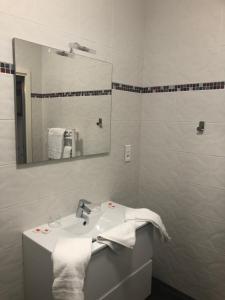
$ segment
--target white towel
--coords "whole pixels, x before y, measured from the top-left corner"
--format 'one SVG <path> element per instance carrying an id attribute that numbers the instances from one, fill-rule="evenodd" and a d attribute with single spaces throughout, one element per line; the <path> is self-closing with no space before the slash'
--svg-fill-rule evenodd
<path id="1" fill-rule="evenodd" d="M 64 134 L 66 129 L 64 128 L 49 128 L 48 133 L 48 158 L 51 159 L 60 159 L 62 158 L 64 143 Z"/>
<path id="2" fill-rule="evenodd" d="M 54 300 L 83 300 L 84 298 L 83 288 L 86 268 L 89 262 L 91 256 L 92 242 L 92 238 L 65 238 L 67 239 L 62 239 L 57 242 L 55 249 L 52 255 L 53 265 L 54 280 L 52 289 Z"/>
<path id="3" fill-rule="evenodd" d="M 134 209 L 130 208 L 126 210 L 125 215 L 125 220 L 127 221 L 134 220 L 137 222 L 148 222 L 158 229 L 161 235 L 161 237 L 163 241 L 167 241 L 171 239 L 168 234 L 160 216 L 156 213 L 148 209 L 144 208 L 138 209 Z"/>
<path id="4" fill-rule="evenodd" d="M 64 146 L 63 154 L 63 158 L 71 158 L 72 156 L 72 147 L 70 146 Z"/>
<path id="5" fill-rule="evenodd" d="M 116 246 L 114 243 L 130 248 L 133 248 L 135 244 L 136 240 L 135 229 L 135 221 L 131 221 L 129 222 L 123 223 L 117 226 L 116 226 L 109 230 L 101 234 L 97 237 L 97 241 L 104 244 L 108 245 L 111 249 L 116 250 Z"/>

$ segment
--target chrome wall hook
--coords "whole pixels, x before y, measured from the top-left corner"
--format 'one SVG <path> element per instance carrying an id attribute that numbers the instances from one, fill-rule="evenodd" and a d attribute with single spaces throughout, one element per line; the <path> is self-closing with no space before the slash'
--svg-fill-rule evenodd
<path id="1" fill-rule="evenodd" d="M 199 125 L 196 129 L 199 134 L 203 134 L 205 129 L 205 121 L 201 121 L 200 120 Z"/>

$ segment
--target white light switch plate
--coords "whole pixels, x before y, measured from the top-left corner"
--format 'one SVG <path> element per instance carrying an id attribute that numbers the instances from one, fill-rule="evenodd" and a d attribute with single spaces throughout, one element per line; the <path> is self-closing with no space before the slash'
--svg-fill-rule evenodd
<path id="1" fill-rule="evenodd" d="M 124 148 L 124 161 L 126 162 L 130 162 L 131 160 L 131 145 L 125 145 Z"/>

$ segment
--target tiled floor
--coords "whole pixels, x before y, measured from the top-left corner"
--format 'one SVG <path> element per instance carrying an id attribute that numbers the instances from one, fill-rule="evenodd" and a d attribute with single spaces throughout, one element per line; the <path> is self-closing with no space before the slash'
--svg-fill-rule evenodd
<path id="1" fill-rule="evenodd" d="M 168 286 L 160 281 L 156 279 L 153 279 L 152 286 L 152 295 L 147 298 L 146 300 L 195 300 L 191 298 Z"/>
<path id="2" fill-rule="evenodd" d="M 175 298 L 174 296 L 163 294 L 157 293 L 159 294 L 155 293 L 153 294 L 145 300 L 181 300 L 181 298 L 177 298 L 177 297 Z"/>

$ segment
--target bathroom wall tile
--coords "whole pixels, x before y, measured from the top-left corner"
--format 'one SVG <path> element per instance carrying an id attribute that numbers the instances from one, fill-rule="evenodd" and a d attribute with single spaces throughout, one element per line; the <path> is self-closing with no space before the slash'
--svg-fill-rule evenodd
<path id="1" fill-rule="evenodd" d="M 178 140 L 177 136 L 178 138 L 177 124 L 175 123 L 164 121 L 163 122 L 157 121 L 144 121 L 142 122 L 141 131 L 141 138 L 143 142 L 143 147 L 148 146 L 157 147 L 162 149 L 164 148 L 173 149 L 177 149 Z"/>
<path id="2" fill-rule="evenodd" d="M 224 188 L 225 186 L 225 171 L 224 164 L 225 166 L 225 161 L 224 157 L 209 156 L 200 154 L 182 153 L 177 153 L 179 161 L 179 168 L 180 176 L 188 183 L 186 184 L 194 183 L 200 184 L 208 186 Z"/>
<path id="3" fill-rule="evenodd" d="M 201 120 L 208 122 L 224 122 L 225 108 L 224 94 L 224 90 L 213 90 L 209 91 L 195 91 L 187 93 L 173 93 L 174 98 L 176 101 L 176 121 L 184 121 L 197 122 Z"/>
<path id="4" fill-rule="evenodd" d="M 14 84 L 12 75 L 5 74 L 0 77 L 0 108 L 1 106 L 0 115 L 0 119 L 14 119 Z"/>
<path id="5" fill-rule="evenodd" d="M 225 125 L 224 123 L 206 123 L 205 130 L 203 134 L 197 134 L 196 127 L 198 126 L 198 122 L 193 123 L 189 123 L 183 122 L 185 123 L 177 123 L 177 129 L 176 127 L 177 135 L 177 139 L 179 143 L 177 141 L 177 150 L 187 152 L 200 154 L 220 156 L 225 156 L 225 139 L 224 135 Z"/>
<path id="6" fill-rule="evenodd" d="M 144 76 L 144 85 L 153 85 L 151 86 L 174 84 L 181 84 L 185 82 L 205 82 L 213 80 L 218 81 L 222 81 L 224 77 L 224 72 L 221 67 L 221 63 L 223 65 L 225 60 L 223 56 L 221 56 L 221 50 L 214 46 L 204 51 L 204 56 L 202 56 L 202 48 L 198 49 L 195 49 L 194 54 L 190 45 L 190 49 L 179 49 L 177 53 L 175 49 L 168 50 L 157 49 L 155 53 L 148 52 L 144 61 L 143 78 Z M 192 62 L 184 67 L 183 61 L 190 61 Z M 210 60 L 211 64 L 208 63 Z"/>
<path id="7" fill-rule="evenodd" d="M 57 30 L 58 29 L 62 30 L 65 32 L 72 32 L 79 33 L 79 19 L 80 13 L 79 0 L 70 0 L 65 3 L 59 0 L 46 2 L 42 0 L 40 1 L 31 1 L 21 0 L 20 5 L 15 1 L 9 1 L 1 0 L 1 6 L 0 11 L 20 18 L 23 18 L 32 22 L 36 22 L 40 24 L 46 25 L 50 28 L 51 27 Z M 51 19 L 51 22 L 48 20 Z"/>
<path id="8" fill-rule="evenodd" d="M 225 40 L 224 36 L 225 30 L 225 6 L 223 2 L 221 4 L 220 2 L 221 14 L 221 20 L 220 35 L 221 33 L 220 38 L 220 43 L 223 47 L 225 44 Z"/>
<path id="9" fill-rule="evenodd" d="M 43 197 L 50 196 L 51 192 L 54 196 L 55 195 L 60 192 L 67 191 L 65 190 L 70 190 L 74 183 L 76 176 L 74 177 L 72 172 L 72 168 L 75 167 L 74 165 L 74 161 L 70 167 L 68 162 L 64 162 L 66 163 L 58 164 L 54 164 L 37 167 L 36 167 L 32 169 L 32 173 L 36 178 L 35 187 L 39 192 L 40 197 Z M 82 170 L 76 165 L 76 174 L 77 176 L 78 172 Z M 43 178 L 43 171 L 45 175 Z"/>
<path id="10" fill-rule="evenodd" d="M 0 53 L 1 61 L 5 61 L 11 63 L 13 62 L 12 55 L 12 39 L 15 37 L 27 40 L 33 42 L 61 49 L 68 50 L 68 42 L 76 39 L 76 35 L 71 35 L 73 34 L 63 32 L 60 28 L 56 31 L 51 30 L 50 28 L 40 24 L 33 22 L 28 21 L 28 20 L 10 15 L 4 13 L 0 13 L 0 28 L 1 46 Z"/>
<path id="11" fill-rule="evenodd" d="M 25 168 L 17 169 L 15 165 L 10 165 L 6 166 L 0 166 L 0 187 L 1 193 L 0 208 L 4 208 L 6 207 L 13 206 L 19 203 L 28 201 L 32 199 L 36 200 L 40 193 L 34 187 L 36 181 L 35 174 L 32 170 L 32 168 Z"/>
<path id="12" fill-rule="evenodd" d="M 99 41 L 106 45 L 111 46 L 112 44 L 112 0 L 99 0 L 95 1 L 87 0 L 81 0 L 80 3 L 80 30 L 81 36 L 89 40 Z"/>
<path id="13" fill-rule="evenodd" d="M 144 18 L 144 1 L 133 0 L 131 1 L 125 0 L 119 1 L 113 1 L 113 61 L 114 66 L 113 75 L 113 81 L 123 82 L 129 84 L 133 84 L 140 85 L 142 81 L 143 53 L 143 40 Z M 126 41 L 124 44 L 124 39 Z"/>
<path id="14" fill-rule="evenodd" d="M 222 18 L 221 9 L 221 1 L 216 1 L 213 3 L 210 1 L 204 2 L 204 7 L 202 7 L 202 1 L 197 2 L 191 1 L 187 7 L 185 3 L 179 3 L 175 0 L 167 5 L 162 1 L 153 1 L 147 2 L 146 12 L 148 12 L 148 16 L 146 24 L 145 55 L 144 82 L 152 83 L 154 85 L 165 83 L 175 83 L 188 82 L 192 81 L 207 80 L 211 78 L 217 78 L 222 80 L 224 76 L 224 72 L 219 66 L 219 61 L 224 60 L 219 49 L 221 34 L 221 22 Z M 205 26 L 205 19 L 209 20 Z M 204 34 L 207 30 L 208 34 Z"/>
<path id="15" fill-rule="evenodd" d="M 138 160 L 139 156 L 139 144 L 140 138 L 139 134 L 140 130 L 140 126 L 139 122 L 135 121 L 123 122 L 120 121 L 116 122 L 115 121 L 112 123 L 111 140 L 112 138 L 111 151 L 111 158 L 115 159 L 119 159 L 119 161 L 124 162 L 124 146 L 128 144 L 132 146 L 132 161 L 134 160 Z"/>
<path id="16" fill-rule="evenodd" d="M 161 192 L 165 191 L 170 193 L 170 190 L 176 192 L 176 185 L 178 184 L 178 180 L 180 175 L 179 170 L 179 161 L 176 153 L 167 149 L 162 149 L 150 147 L 142 147 L 140 154 L 140 163 L 141 167 L 140 176 L 140 185 L 139 190 L 145 189 L 150 186 L 151 187 L 160 194 L 160 190 Z"/>
<path id="17" fill-rule="evenodd" d="M 142 94 L 142 118 L 140 118 L 144 121 L 148 120 L 155 121 L 172 121 L 176 120 L 177 115 L 176 106 L 176 101 L 177 97 L 175 94 L 177 93 L 160 93 L 158 94 Z"/>
<path id="18" fill-rule="evenodd" d="M 23 300 L 23 279 L 22 256 L 22 248 L 16 244 L 15 246 L 10 248 L 6 247 L 0 247 L 1 270 L 0 279 L 0 298 L 4 300 L 16 299 L 17 300 Z"/>
<path id="19" fill-rule="evenodd" d="M 212 187 L 205 185 L 191 184 L 187 184 L 184 180 L 179 187 L 179 193 L 180 204 L 184 210 L 184 211 L 188 212 L 187 218 L 189 216 L 196 218 L 200 217 L 213 222 L 223 224 L 224 222 L 224 215 L 223 215 L 225 203 L 224 197 L 225 191 L 224 189 Z M 198 201 L 195 200 L 198 199 Z"/>
<path id="20" fill-rule="evenodd" d="M 0 146 L 1 150 L 0 155 L 0 165 L 2 165 L 15 162 L 16 158 L 15 157 L 15 124 L 14 120 L 0 120 Z"/>
<path id="21" fill-rule="evenodd" d="M 1 265 L 0 284 L 0 290 L 5 290 L 10 289 L 10 287 L 11 281 L 16 282 L 21 282 L 22 280 L 23 275 L 22 264 L 22 251 L 21 247 L 14 247 L 6 249 L 1 249 L 0 252 Z M 13 272 L 16 268 L 17 272 Z"/>
<path id="22" fill-rule="evenodd" d="M 1 223 L 0 235 L 2 243 L 1 244 L 1 248 L 4 249 L 8 247 L 10 249 L 16 246 L 21 248 L 22 244 L 22 232 L 35 226 L 40 224 L 40 218 L 43 222 L 43 217 L 40 215 L 38 215 L 39 220 L 37 220 L 37 214 L 39 206 L 37 205 L 38 203 L 33 201 L 29 203 L 25 203 L 4 209 L 1 209 L 1 219 L 0 223 Z M 15 267 L 15 272 L 17 269 Z"/>
<path id="23" fill-rule="evenodd" d="M 132 49 L 127 48 L 121 51 L 121 48 L 115 49 L 113 49 L 113 81 L 116 82 L 122 82 L 128 84 L 142 86 L 142 81 L 143 71 L 142 73 L 143 65 L 143 58 L 140 54 L 141 50 L 140 46 L 135 48 L 130 48 Z M 138 52 L 137 55 L 133 49 L 134 49 Z"/>
<path id="24" fill-rule="evenodd" d="M 133 162 L 124 164 L 126 163 L 120 164 L 122 163 L 115 160 L 112 160 L 111 165 L 112 174 L 111 181 L 111 200 L 112 200 L 121 204 L 133 207 L 137 207 L 138 187 L 138 181 L 139 176 L 136 170 L 138 166 L 138 162 L 134 157 Z M 117 175 L 120 174 L 120 176 Z"/>
<path id="25" fill-rule="evenodd" d="M 57 164 L 44 165 L 25 167 L 18 169 L 14 166 L 5 166 L 0 168 L 0 188 L 3 196 L 1 197 L 0 208 L 12 207 L 19 204 L 28 203 L 32 200 L 37 202 L 41 199 L 45 199 L 46 203 L 53 201 L 62 194 L 72 190 L 82 194 L 85 191 L 87 175 L 91 182 L 95 183 L 97 177 L 99 182 L 105 177 L 105 181 L 110 177 L 103 172 L 103 175 L 99 177 L 102 169 L 110 173 L 110 170 L 108 166 L 109 162 L 108 163 L 109 158 L 104 156 L 98 160 L 94 159 L 81 160 Z M 67 205 L 65 204 L 61 196 L 60 209 Z M 84 174 L 80 178 L 80 174 Z M 45 175 L 43 178 L 43 172 Z M 106 191 L 108 185 L 106 185 Z"/>
<path id="26" fill-rule="evenodd" d="M 145 4 L 144 1 L 132 0 L 114 0 L 113 3 L 113 47 L 118 48 L 125 46 L 126 48 L 130 46 L 140 47 L 143 43 L 144 15 Z M 124 43 L 124 38 L 125 36 L 126 43 Z"/>
<path id="27" fill-rule="evenodd" d="M 117 120 L 122 121 L 136 121 L 140 120 L 141 108 L 141 95 L 137 93 L 133 93 L 116 90 L 113 90 L 112 95 L 112 100 L 113 98 L 112 105 L 112 120 L 115 121 Z"/>

